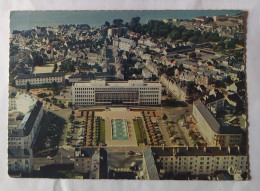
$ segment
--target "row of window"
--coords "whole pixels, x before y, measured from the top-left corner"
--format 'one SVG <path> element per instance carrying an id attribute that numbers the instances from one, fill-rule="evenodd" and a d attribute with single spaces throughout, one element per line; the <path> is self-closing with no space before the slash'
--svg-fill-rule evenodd
<path id="1" fill-rule="evenodd" d="M 82 101 L 86 102 L 86 101 L 90 102 L 94 102 L 96 100 L 94 99 L 75 99 L 76 102 L 82 102 Z"/>
<path id="2" fill-rule="evenodd" d="M 176 160 L 180 159 L 178 160 L 184 160 L 188 159 L 192 160 L 195 158 L 191 157 L 186 157 L 188 158 L 184 157 L 178 157 L 178 159 L 176 159 Z M 172 162 L 173 160 L 173 158 L 163 157 L 159 158 L 162 160 L 160 161 L 167 161 L 169 158 Z M 203 159 L 208 160 L 213 159 L 213 157 L 205 157 L 200 157 L 200 160 L 205 160 Z M 229 159 L 233 160 L 235 158 L 233 157 L 223 157 L 224 160 L 229 160 Z M 220 157 L 214 157 L 215 158 L 217 159 L 215 160 L 220 160 Z M 241 157 L 241 160 L 245 159 L 243 158 L 245 157 Z M 197 162 L 197 161 L 198 160 L 194 161 Z"/>
<path id="3" fill-rule="evenodd" d="M 141 94 L 140 97 L 157 97 L 158 99 L 159 95 L 158 94 L 156 95 L 152 94 L 154 95 L 151 95 Z"/>
<path id="4" fill-rule="evenodd" d="M 75 90 L 94 90 L 96 88 L 75 88 Z"/>
<path id="5" fill-rule="evenodd" d="M 164 166 L 165 171 L 166 170 L 168 169 L 170 170 L 177 169 L 181 170 L 181 167 L 182 166 L 173 166 L 167 167 L 169 166 Z M 221 170 L 221 167 L 223 168 L 222 169 L 226 169 L 230 166 L 213 166 L 212 167 L 211 171 L 213 171 L 213 167 L 214 168 L 217 170 Z M 207 172 L 210 168 L 210 166 L 198 166 L 200 170 L 207 170 Z M 196 171 L 197 165 L 194 166 L 196 167 L 190 166 L 189 169 L 192 170 L 194 168 L 195 173 Z M 189 168 L 186 166 L 185 165 L 182 169 L 186 170 Z M 244 168 L 246 169 L 248 168 L 247 164 Z M 240 169 L 243 169 L 243 167 L 244 166 L 240 166 Z M 237 165 L 234 166 L 237 167 Z M 176 170 L 175 172 L 177 172 Z"/>
<path id="6" fill-rule="evenodd" d="M 84 94 L 82 95 L 75 95 L 75 97 L 95 97 L 95 95 Z"/>

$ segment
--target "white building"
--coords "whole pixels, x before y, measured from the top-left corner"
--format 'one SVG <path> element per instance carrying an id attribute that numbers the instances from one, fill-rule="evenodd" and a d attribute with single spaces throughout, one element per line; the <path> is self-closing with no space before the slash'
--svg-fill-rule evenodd
<path id="1" fill-rule="evenodd" d="M 53 83 L 54 81 L 57 83 L 63 83 L 65 79 L 65 74 L 63 73 L 57 72 L 59 73 L 48 73 L 30 74 L 25 74 L 19 75 L 15 77 L 15 82 L 16 86 L 26 86 L 27 82 L 29 82 L 31 86 L 32 85 L 39 85 Z"/>
<path id="2" fill-rule="evenodd" d="M 119 39 L 119 49 L 121 50 L 128 51 L 132 48 L 135 48 L 136 46 L 136 42 L 135 44 L 134 40 L 129 39 L 121 37 Z"/>
<path id="3" fill-rule="evenodd" d="M 20 112 L 9 113 L 8 120 L 8 170 L 10 177 L 14 174 L 21 173 L 30 173 L 33 168 L 33 153 L 32 149 L 39 131 L 40 129 L 40 124 L 43 115 L 43 111 L 42 102 L 37 101 L 28 113 L 27 112 L 21 121 L 20 119 L 24 114 Z"/>
<path id="4" fill-rule="evenodd" d="M 28 112 L 32 106 L 36 103 L 37 100 L 31 96 L 27 94 L 19 92 L 11 92 L 9 98 L 9 110 L 16 111 L 20 112 L 24 114 Z"/>
<path id="5" fill-rule="evenodd" d="M 239 147 L 173 147 L 175 148 L 169 147 L 164 148 L 152 148 L 152 152 L 154 153 L 156 163 L 161 163 L 162 169 L 169 173 L 170 172 L 176 175 L 180 174 L 203 175 L 213 175 L 217 171 L 228 171 L 231 166 L 234 169 L 239 170 L 243 173 L 248 172 L 248 158 L 246 152 L 241 151 Z"/>
<path id="6" fill-rule="evenodd" d="M 242 140 L 242 131 L 240 128 L 234 127 L 222 127 L 211 113 L 206 107 L 200 100 L 196 100 L 198 101 L 193 102 L 193 115 L 194 117 L 197 122 L 197 126 L 200 132 L 203 137 L 207 142 L 208 145 L 215 146 L 231 146 L 240 145 Z"/>
<path id="7" fill-rule="evenodd" d="M 145 82 L 142 80 L 117 81 L 92 80 L 91 81 L 82 83 L 77 83 L 73 84 L 72 89 L 72 98 L 73 104 L 80 105 L 107 105 L 114 104 L 135 105 L 157 105 L 161 104 L 161 84 L 158 82 Z"/>
<path id="8" fill-rule="evenodd" d="M 38 101 L 36 103 L 31 109 L 28 113 L 26 113 L 22 120 L 22 121 L 19 122 L 17 115 L 13 114 L 9 114 L 8 131 L 8 148 L 22 148 L 20 149 L 28 148 L 26 149 L 32 148 L 33 145 L 35 141 L 35 139 L 39 131 L 40 127 L 40 123 L 43 115 L 43 111 L 42 102 Z"/>

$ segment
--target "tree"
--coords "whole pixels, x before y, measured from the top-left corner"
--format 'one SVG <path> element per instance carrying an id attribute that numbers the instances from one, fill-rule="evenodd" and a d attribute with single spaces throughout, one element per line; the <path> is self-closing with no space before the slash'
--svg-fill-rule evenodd
<path id="1" fill-rule="evenodd" d="M 138 33 L 142 32 L 143 28 L 142 30 L 142 25 L 140 23 L 140 17 L 133 17 L 130 23 L 130 30 L 131 30 Z"/>
<path id="2" fill-rule="evenodd" d="M 197 56 L 195 52 L 191 52 L 189 55 L 189 58 L 196 58 L 196 56 Z"/>
<path id="3" fill-rule="evenodd" d="M 59 93 L 59 88 L 60 90 L 59 85 L 58 83 L 54 81 L 52 84 L 52 90 L 54 95 L 58 95 Z"/>
<path id="4" fill-rule="evenodd" d="M 189 136 L 191 137 L 195 132 L 192 130 L 189 131 Z"/>
<path id="5" fill-rule="evenodd" d="M 163 115 L 162 119 L 164 120 L 168 120 L 166 119 L 168 118 L 166 114 L 163 114 Z"/>
<path id="6" fill-rule="evenodd" d="M 191 135 L 191 137 L 193 141 L 197 140 L 198 137 L 195 133 Z"/>
<path id="7" fill-rule="evenodd" d="M 61 109 L 65 108 L 65 105 L 63 103 L 60 103 L 60 108 L 63 108 Z"/>
<path id="8" fill-rule="evenodd" d="M 117 27 L 122 26 L 123 22 L 123 20 L 121 19 L 114 19 L 113 22 L 114 27 Z"/>
<path id="9" fill-rule="evenodd" d="M 53 69 L 52 73 L 53 72 L 54 74 L 57 69 L 57 63 L 55 63 Z"/>
<path id="10" fill-rule="evenodd" d="M 70 123 L 71 122 L 74 121 L 75 117 L 72 113 L 69 118 Z"/>
<path id="11" fill-rule="evenodd" d="M 104 25 L 107 27 L 110 27 L 110 23 L 107 21 L 106 20 Z"/>
<path id="12" fill-rule="evenodd" d="M 162 94 L 163 95 L 167 95 L 167 93 L 165 89 L 163 89 Z"/>
<path id="13" fill-rule="evenodd" d="M 72 108 L 73 105 L 72 102 L 69 102 L 68 105 L 68 107 Z"/>
<path id="14" fill-rule="evenodd" d="M 31 88 L 31 86 L 29 82 L 27 82 L 26 86 L 26 90 L 28 93 Z"/>

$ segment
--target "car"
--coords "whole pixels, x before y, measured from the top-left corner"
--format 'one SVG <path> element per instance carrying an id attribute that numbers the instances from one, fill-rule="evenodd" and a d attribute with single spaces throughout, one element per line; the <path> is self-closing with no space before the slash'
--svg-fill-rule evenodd
<path id="1" fill-rule="evenodd" d="M 136 156 L 141 156 L 144 155 L 140 152 L 139 154 L 137 151 Z"/>
<path id="2" fill-rule="evenodd" d="M 127 154 L 130 155 L 134 155 L 136 153 L 133 151 L 128 151 Z"/>

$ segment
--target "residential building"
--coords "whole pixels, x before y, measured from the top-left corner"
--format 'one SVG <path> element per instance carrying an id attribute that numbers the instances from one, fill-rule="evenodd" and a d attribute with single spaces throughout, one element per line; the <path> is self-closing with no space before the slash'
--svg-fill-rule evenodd
<path id="1" fill-rule="evenodd" d="M 163 74 L 160 78 L 160 82 L 164 85 L 165 85 L 169 92 L 173 93 L 173 94 L 181 100 L 183 101 L 187 101 L 189 98 L 187 94 L 187 89 L 184 85 L 183 87 L 181 82 L 177 82 L 177 81 L 171 78 L 168 78 L 166 74 Z"/>
<path id="2" fill-rule="evenodd" d="M 119 39 L 119 49 L 121 50 L 128 51 L 132 48 L 135 48 L 136 46 L 136 42 L 135 44 L 134 40 L 129 39 L 121 37 Z"/>
<path id="3" fill-rule="evenodd" d="M 30 85 L 36 85 L 49 84 L 54 82 L 59 83 L 63 83 L 65 79 L 65 74 L 63 73 L 58 72 L 56 73 L 47 73 L 29 74 L 22 74 L 15 77 L 15 82 L 16 86 L 21 87 L 27 86 L 26 85 L 28 81 Z"/>
<path id="4" fill-rule="evenodd" d="M 97 169 L 98 164 L 97 164 L 99 161 L 99 150 L 96 148 L 88 148 L 86 149 L 76 148 L 74 154 L 74 168 L 75 172 L 80 173 L 89 173 L 93 170 Z"/>
<path id="5" fill-rule="evenodd" d="M 183 174 L 196 175 L 214 175 L 215 172 L 220 171 L 228 171 L 230 168 L 238 170 L 242 173 L 248 173 L 248 157 L 246 152 L 239 149 L 239 147 L 169 147 L 161 148 L 157 147 L 151 149 L 154 156 L 154 158 L 159 168 L 159 166 L 167 173 L 173 173 L 173 175 Z"/>
<path id="6" fill-rule="evenodd" d="M 12 149 L 13 148 L 22 148 L 20 149 L 28 148 L 26 149 L 32 148 L 35 141 L 35 139 L 38 133 L 40 128 L 40 124 L 43 114 L 43 106 L 42 102 L 38 101 L 35 104 L 28 113 L 26 113 L 22 120 L 22 121 L 19 122 L 17 115 L 10 115 L 9 113 L 8 134 L 8 148 Z"/>
<path id="7" fill-rule="evenodd" d="M 193 102 L 193 115 L 195 119 L 197 122 L 197 126 L 201 134 L 206 141 L 207 145 L 214 146 L 231 146 L 240 145 L 242 140 L 242 132 L 241 128 L 237 127 L 224 127 L 219 124 L 219 123 L 211 113 L 206 107 L 200 100 L 196 100 L 198 101 Z"/>
<path id="8" fill-rule="evenodd" d="M 106 179 L 108 174 L 107 159 L 107 152 L 105 149 L 99 148 L 75 148 L 74 155 L 74 169 L 76 173 L 87 174 L 89 179 Z"/>
<path id="9" fill-rule="evenodd" d="M 158 82 L 146 82 L 142 80 L 117 81 L 94 80 L 89 81 L 81 83 L 74 83 L 72 87 L 72 98 L 73 104 L 80 105 L 107 105 L 114 104 L 135 105 L 157 105 L 161 104 L 161 84 Z"/>
<path id="10" fill-rule="evenodd" d="M 32 149 L 28 149 L 24 148 L 25 149 L 13 148 L 8 148 L 8 172 L 11 177 L 13 173 L 14 174 L 21 173 L 25 173 L 27 174 L 31 172 L 33 168 L 33 158 Z"/>

